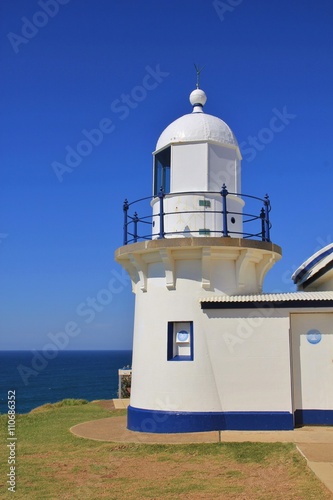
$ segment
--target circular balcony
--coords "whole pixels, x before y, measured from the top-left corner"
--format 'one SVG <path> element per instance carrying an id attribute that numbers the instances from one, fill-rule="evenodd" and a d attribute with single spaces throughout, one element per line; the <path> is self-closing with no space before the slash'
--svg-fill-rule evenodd
<path id="1" fill-rule="evenodd" d="M 171 238 L 202 237 L 214 237 L 251 239 L 270 242 L 270 232 L 271 228 L 270 215 L 271 207 L 268 195 L 263 198 L 245 194 L 228 192 L 227 188 L 224 184 L 220 192 L 197 191 L 174 193 L 165 193 L 161 189 L 157 196 L 146 197 L 130 202 L 126 199 L 123 206 L 124 222 L 123 244 L 125 245 L 144 240 Z"/>

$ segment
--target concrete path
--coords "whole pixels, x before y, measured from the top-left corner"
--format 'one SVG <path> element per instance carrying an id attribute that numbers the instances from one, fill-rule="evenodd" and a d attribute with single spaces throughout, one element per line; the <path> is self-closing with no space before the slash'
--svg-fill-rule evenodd
<path id="1" fill-rule="evenodd" d="M 293 442 L 307 461 L 308 465 L 333 494 L 333 427 L 304 427 L 290 431 L 232 431 L 192 433 L 176 434 L 157 434 L 133 432 L 126 428 L 126 416 L 111 417 L 79 424 L 69 429 L 73 434 L 79 437 L 101 441 L 129 443 L 164 444 L 201 443 L 221 442 Z"/>

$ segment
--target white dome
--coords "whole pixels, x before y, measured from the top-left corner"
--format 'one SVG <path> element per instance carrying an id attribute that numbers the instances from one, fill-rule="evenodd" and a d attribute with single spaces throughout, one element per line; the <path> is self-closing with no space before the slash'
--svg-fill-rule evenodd
<path id="1" fill-rule="evenodd" d="M 230 145 L 238 149 L 238 143 L 232 131 L 224 121 L 214 116 L 200 112 L 192 112 L 192 113 L 184 115 L 173 122 L 163 131 L 158 140 L 156 146 L 156 150 L 159 150 L 171 144 L 202 141 L 210 141 L 214 143 Z"/>

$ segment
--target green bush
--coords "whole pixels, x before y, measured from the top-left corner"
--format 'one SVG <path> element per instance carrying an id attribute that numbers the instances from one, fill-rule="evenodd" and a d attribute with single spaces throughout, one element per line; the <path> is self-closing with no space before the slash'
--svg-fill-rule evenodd
<path id="1" fill-rule="evenodd" d="M 121 378 L 121 393 L 120 397 L 123 399 L 127 399 L 130 397 L 131 385 L 131 375 L 123 375 Z"/>

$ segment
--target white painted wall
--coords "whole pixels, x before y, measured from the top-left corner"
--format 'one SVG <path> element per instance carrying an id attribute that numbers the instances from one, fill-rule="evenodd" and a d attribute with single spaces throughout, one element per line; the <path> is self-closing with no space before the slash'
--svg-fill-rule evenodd
<path id="1" fill-rule="evenodd" d="M 291 313 L 292 351 L 293 373 L 294 379 L 294 409 L 333 409 L 333 313 Z M 311 344 L 307 338 L 307 333 L 313 329 L 318 330 L 322 335 L 321 341 L 316 344 Z"/>
<path id="2" fill-rule="evenodd" d="M 217 310 L 206 311 L 207 321 L 207 339 L 212 366 L 217 378 L 218 391 L 220 400 L 223 404 L 224 411 L 291 411 L 291 384 L 289 338 L 289 319 L 287 314 L 281 310 L 274 311 L 254 308 L 241 310 Z"/>
<path id="3" fill-rule="evenodd" d="M 208 189 L 208 143 L 190 143 L 188 144 L 175 144 L 171 146 L 171 169 L 170 192 L 207 191 Z"/>
<path id="4" fill-rule="evenodd" d="M 332 269 L 328 271 L 322 276 L 305 288 L 306 291 L 332 291 L 333 289 L 333 269 Z M 302 285 L 298 288 L 303 289 Z"/>
<path id="5" fill-rule="evenodd" d="M 165 237 L 180 237 L 207 236 L 207 234 L 199 234 L 199 231 L 205 229 L 210 231 L 209 236 L 216 237 L 221 237 L 223 229 L 222 202 L 221 194 L 213 195 L 203 193 L 196 193 L 189 195 L 168 194 L 164 197 L 164 213 L 169 215 L 164 215 L 164 229 L 165 233 L 170 233 Z M 227 198 L 227 209 L 228 213 L 227 220 L 229 235 L 232 237 L 240 237 L 243 230 L 242 212 L 244 201 L 238 197 L 229 195 Z M 153 238 L 159 236 L 160 224 L 159 216 L 160 210 L 160 203 L 159 198 L 155 198 L 152 202 L 154 226 L 153 229 Z M 210 201 L 210 207 L 206 208 L 200 205 L 200 200 Z M 187 231 L 185 235 L 182 232 Z"/>
<path id="6" fill-rule="evenodd" d="M 171 177 L 170 188 L 171 192 L 192 191 L 199 191 L 199 190 L 220 192 L 223 184 L 226 184 L 228 191 L 233 192 L 241 192 L 241 163 L 234 148 L 203 142 L 181 144 L 173 144 L 171 147 Z"/>
<path id="7" fill-rule="evenodd" d="M 156 262 L 147 263 L 147 276 L 146 291 L 142 291 L 142 281 L 135 285 L 136 296 L 133 355 L 133 376 L 131 398 L 131 405 L 138 408 L 171 411 L 205 412 L 236 411 L 292 411 L 304 409 L 333 409 L 333 312 L 292 311 L 273 307 L 267 308 L 201 310 L 200 298 L 213 295 L 239 293 L 240 283 L 237 279 L 236 262 L 232 257 L 233 249 L 224 248 L 225 259 L 209 257 L 212 268 L 210 289 L 202 288 L 203 256 L 200 249 L 181 247 L 173 262 L 175 280 L 173 289 L 167 289 L 164 264 L 155 254 L 150 258 Z M 193 322 L 194 361 L 167 361 L 168 322 Z M 309 344 L 306 334 L 313 329 L 320 331 L 322 338 L 318 344 Z M 255 279 L 256 274 L 254 264 L 250 264 L 247 270 L 248 280 Z"/>
<path id="8" fill-rule="evenodd" d="M 223 184 L 225 184 L 229 192 L 241 193 L 241 163 L 234 148 L 218 146 L 220 145 L 208 144 L 208 160 L 209 164 L 208 181 L 208 191 L 220 191 Z"/>
<path id="9" fill-rule="evenodd" d="M 148 280 L 148 293 L 137 292 L 135 314 L 133 356 L 133 375 L 131 397 L 131 405 L 138 408 L 164 410 L 203 411 L 210 407 L 212 412 L 220 410 L 215 384 L 204 336 L 200 331 L 198 320 L 201 314 L 198 298 L 200 290 L 197 282 L 178 278 L 180 290 L 186 289 L 188 293 L 169 291 L 158 283 Z M 195 326 L 194 337 L 194 361 L 167 361 L 167 327 L 168 321 L 193 321 Z"/>
<path id="10" fill-rule="evenodd" d="M 269 312 L 269 316 L 257 310 L 229 311 L 215 311 L 205 312 L 201 310 L 199 300 L 203 295 L 201 284 L 200 261 L 188 260 L 185 265 L 181 261 L 177 263 L 177 275 L 176 290 L 167 290 L 162 278 L 148 278 L 147 293 L 137 289 L 135 315 L 133 355 L 133 376 L 131 398 L 131 405 L 138 408 L 175 411 L 291 411 L 291 386 L 289 340 L 289 321 L 288 314 L 281 312 Z M 194 337 L 194 361 L 167 361 L 167 325 L 168 321 L 193 321 Z M 153 264 L 150 275 L 157 275 L 157 265 Z"/>

